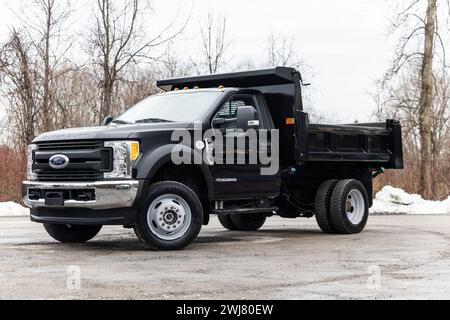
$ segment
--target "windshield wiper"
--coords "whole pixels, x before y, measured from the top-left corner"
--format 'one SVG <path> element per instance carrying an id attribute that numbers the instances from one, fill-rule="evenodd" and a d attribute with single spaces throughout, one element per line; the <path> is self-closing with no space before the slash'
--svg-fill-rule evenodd
<path id="1" fill-rule="evenodd" d="M 127 121 L 121 120 L 114 120 L 112 121 L 111 122 L 111 123 L 118 124 L 125 124 L 123 125 L 128 124 L 132 124 L 132 123 Z"/>
<path id="2" fill-rule="evenodd" d="M 169 120 L 157 118 L 148 118 L 146 119 L 141 119 L 134 122 L 140 124 L 145 123 L 161 123 L 163 122 L 165 123 L 174 122 Z"/>

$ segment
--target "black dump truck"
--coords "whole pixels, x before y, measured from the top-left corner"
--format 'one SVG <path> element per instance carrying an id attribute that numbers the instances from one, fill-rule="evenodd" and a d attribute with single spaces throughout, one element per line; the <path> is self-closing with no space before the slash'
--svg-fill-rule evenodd
<path id="1" fill-rule="evenodd" d="M 211 215 L 218 215 L 219 221 L 226 229 L 238 231 L 258 231 L 269 216 L 279 216 L 284 218 L 315 217 L 321 229 L 326 233 L 343 234 L 360 233 L 365 227 L 373 199 L 372 180 L 386 169 L 401 169 L 403 165 L 401 125 L 396 120 L 388 120 L 384 123 L 373 123 L 342 125 L 311 124 L 302 102 L 302 80 L 299 72 L 291 68 L 279 67 L 274 69 L 157 81 L 162 93 L 149 97 L 116 118 L 108 117 L 100 127 L 68 129 L 43 134 L 35 139 L 28 152 L 28 178 L 23 184 L 23 201 L 30 209 L 32 221 L 43 224 L 50 236 L 63 243 L 80 243 L 93 239 L 104 225 L 118 225 L 133 229 L 139 239 L 153 250 L 177 250 L 186 247 L 197 237 L 202 226 L 208 224 Z M 244 143 L 228 144 L 222 140 L 232 141 L 242 136 Z M 250 130 L 257 144 L 247 139 Z M 257 161 L 248 161 L 251 154 L 256 155 Z M 216 161 L 223 155 L 228 161 Z"/>

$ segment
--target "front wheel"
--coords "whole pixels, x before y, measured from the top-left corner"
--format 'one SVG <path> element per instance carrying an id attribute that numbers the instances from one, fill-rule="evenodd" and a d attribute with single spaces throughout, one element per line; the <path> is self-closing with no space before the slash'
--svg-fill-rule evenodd
<path id="1" fill-rule="evenodd" d="M 69 225 L 48 224 L 44 224 L 44 228 L 51 237 L 58 241 L 62 243 L 83 243 L 88 241 L 95 237 L 99 232 L 103 226 L 91 226 Z"/>
<path id="2" fill-rule="evenodd" d="M 342 180 L 337 183 L 332 194 L 330 204 L 330 213 L 333 227 L 341 234 L 353 234 L 360 233 L 365 227 L 369 216 L 368 195 L 365 187 L 360 181 L 349 179 L 347 180 Z"/>
<path id="3" fill-rule="evenodd" d="M 179 250 L 188 246 L 198 235 L 203 224 L 203 209 L 200 200 L 193 190 L 181 183 L 169 181 L 155 183 L 151 186 L 146 199 L 140 206 L 136 225 L 134 230 L 139 239 L 148 246 L 151 250 Z"/>

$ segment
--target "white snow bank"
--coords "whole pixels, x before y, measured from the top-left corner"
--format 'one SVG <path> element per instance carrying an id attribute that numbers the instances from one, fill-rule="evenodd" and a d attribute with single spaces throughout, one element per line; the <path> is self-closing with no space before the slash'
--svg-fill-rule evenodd
<path id="1" fill-rule="evenodd" d="M 4 203 L 0 203 L 0 217 L 3 216 L 24 216 L 29 215 L 29 209 L 25 208 L 18 204 L 13 202 L 2 202 Z"/>
<path id="2" fill-rule="evenodd" d="M 386 186 L 379 192 L 376 195 L 373 206 L 370 211 L 373 214 L 414 214 L 418 215 L 433 214 L 450 214 L 450 196 L 447 200 L 441 201 L 429 201 L 425 200 L 419 195 L 413 194 L 409 194 L 403 190 L 389 186 Z"/>

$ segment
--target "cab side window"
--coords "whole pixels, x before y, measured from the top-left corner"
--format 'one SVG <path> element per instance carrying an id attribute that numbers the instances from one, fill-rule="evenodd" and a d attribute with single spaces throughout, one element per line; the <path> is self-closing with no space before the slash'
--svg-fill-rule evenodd
<path id="1" fill-rule="evenodd" d="M 238 95 L 236 96 L 232 96 L 219 110 L 214 119 L 214 128 L 224 130 L 237 129 L 237 108 L 244 106 L 252 106 L 256 108 L 256 105 L 254 97 L 250 95 Z"/>

